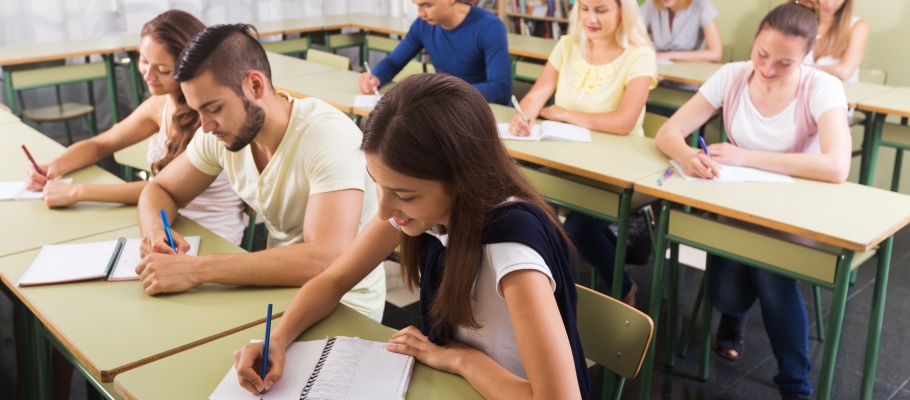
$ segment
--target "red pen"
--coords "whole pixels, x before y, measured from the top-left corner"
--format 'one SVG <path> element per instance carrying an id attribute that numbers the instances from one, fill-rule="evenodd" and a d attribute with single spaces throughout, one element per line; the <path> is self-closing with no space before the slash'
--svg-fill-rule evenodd
<path id="1" fill-rule="evenodd" d="M 40 168 L 32 156 L 29 152 L 24 144 L 21 146 L 30 161 L 33 165 L 37 172 L 38 172 L 43 176 L 47 177 L 46 176 L 45 172 Z"/>

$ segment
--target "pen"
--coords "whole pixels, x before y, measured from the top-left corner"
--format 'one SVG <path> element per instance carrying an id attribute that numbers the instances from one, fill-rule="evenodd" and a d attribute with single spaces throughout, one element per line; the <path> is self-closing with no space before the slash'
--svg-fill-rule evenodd
<path id="1" fill-rule="evenodd" d="M 177 251 L 171 232 L 166 211 L 160 208 L 160 214 L 168 242 L 170 246 L 176 253 Z"/>
<path id="2" fill-rule="evenodd" d="M 708 152 L 707 146 L 702 136 L 698 136 L 698 138 L 699 144 L 706 156 L 710 159 L 712 159 L 711 158 Z M 708 167 L 708 171 L 713 173 L 712 169 Z"/>
<path id="3" fill-rule="evenodd" d="M 272 304 L 268 304 L 265 335 L 263 353 L 263 358 L 261 372 L 261 377 L 263 380 L 263 389 L 260 393 L 260 400 L 262 400 L 264 396 L 265 392 L 265 384 L 264 379 L 267 373 L 268 359 L 270 336 L 270 328 L 272 316 Z"/>
<path id="4" fill-rule="evenodd" d="M 364 66 L 366 70 L 366 72 L 370 74 L 371 75 L 373 75 L 371 71 L 371 69 L 368 62 L 366 61 L 364 61 Z M 380 93 L 377 91 L 379 90 L 374 90 L 374 94 L 377 96 L 380 96 Z"/>
<path id="5" fill-rule="evenodd" d="M 664 173 L 657 181 L 660 187 L 661 185 L 662 187 L 663 182 L 667 179 L 672 175 L 673 171 L 672 167 L 668 167 L 664 172 Z"/>
<path id="6" fill-rule="evenodd" d="M 514 94 L 513 94 L 511 99 L 514 107 L 521 117 L 524 123 L 528 126 L 530 126 L 527 118 L 521 109 L 518 101 Z"/>
<path id="7" fill-rule="evenodd" d="M 45 172 L 40 168 L 24 144 L 21 146 L 30 161 L 37 172 L 38 172 L 43 176 L 47 177 L 46 176 Z"/>

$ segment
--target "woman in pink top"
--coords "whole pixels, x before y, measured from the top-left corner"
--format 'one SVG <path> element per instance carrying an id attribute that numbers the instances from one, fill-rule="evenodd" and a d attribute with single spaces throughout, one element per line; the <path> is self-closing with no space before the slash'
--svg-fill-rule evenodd
<path id="1" fill-rule="evenodd" d="M 658 132 L 656 142 L 660 150 L 682 166 L 686 174 L 711 179 L 723 174 L 723 165 L 746 166 L 809 179 L 838 183 L 846 179 L 850 168 L 851 138 L 847 122 L 846 97 L 839 79 L 823 71 L 802 65 L 802 60 L 814 46 L 818 22 L 811 11 L 796 4 L 784 4 L 772 10 L 761 23 L 753 45 L 750 61 L 727 64 L 706 82 L 699 90 Z M 784 399 L 810 398 L 812 391 L 808 378 L 811 367 L 808 352 L 808 322 L 805 306 L 796 280 L 727 259 L 715 257 L 709 291 L 714 306 L 723 313 L 717 336 L 718 353 L 726 358 L 737 359 L 743 350 L 743 329 L 747 312 L 756 300 L 760 301 L 763 319 L 780 371 L 774 379 Z M 712 144 L 708 149 L 709 156 L 688 146 L 683 139 L 704 123 L 718 108 L 722 108 L 730 143 Z"/>

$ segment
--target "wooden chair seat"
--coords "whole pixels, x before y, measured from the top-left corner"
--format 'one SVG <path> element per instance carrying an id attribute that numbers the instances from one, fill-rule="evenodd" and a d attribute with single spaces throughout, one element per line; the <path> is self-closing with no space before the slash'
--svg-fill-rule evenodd
<path id="1" fill-rule="evenodd" d="M 44 122 L 61 121 L 81 117 L 90 114 L 94 111 L 94 107 L 90 105 L 79 103 L 68 102 L 58 106 L 57 105 L 23 110 L 22 116 L 36 122 Z"/>
<path id="2" fill-rule="evenodd" d="M 371 35 L 367 35 L 365 41 L 365 47 L 369 50 L 377 51 L 382 52 L 387 54 L 392 52 L 397 46 L 400 42 L 400 40 L 386 37 Z"/>

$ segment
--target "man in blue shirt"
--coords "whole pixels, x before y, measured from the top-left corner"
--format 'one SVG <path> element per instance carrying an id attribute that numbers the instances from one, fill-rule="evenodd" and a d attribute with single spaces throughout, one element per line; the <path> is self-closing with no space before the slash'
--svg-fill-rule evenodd
<path id="1" fill-rule="evenodd" d="M 360 90 L 366 94 L 374 93 L 378 87 L 388 82 L 425 47 L 437 73 L 445 73 L 461 78 L 479 90 L 488 102 L 507 105 L 511 94 L 511 65 L 505 28 L 500 19 L 493 13 L 456 0 L 413 0 L 417 6 L 419 18 L 415 20 L 406 36 L 390 55 L 377 64 L 371 74 L 366 72 L 360 78 Z"/>

